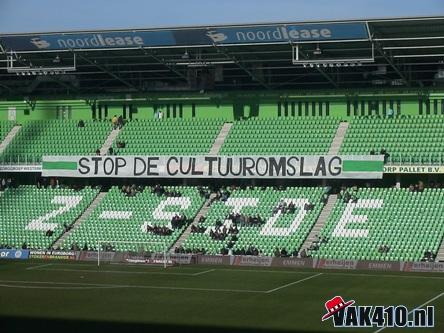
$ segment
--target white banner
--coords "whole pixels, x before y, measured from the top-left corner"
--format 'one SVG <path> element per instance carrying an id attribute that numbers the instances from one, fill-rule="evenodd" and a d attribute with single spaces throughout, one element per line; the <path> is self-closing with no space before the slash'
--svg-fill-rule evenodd
<path id="1" fill-rule="evenodd" d="M 378 179 L 382 178 L 383 173 L 383 156 L 366 155 L 352 156 L 325 155 L 319 156 L 225 156 L 202 155 L 198 156 L 44 156 L 42 166 L 42 176 L 91 177 L 142 178 L 274 178 L 308 178 L 312 179 L 333 178 L 345 178 Z"/>

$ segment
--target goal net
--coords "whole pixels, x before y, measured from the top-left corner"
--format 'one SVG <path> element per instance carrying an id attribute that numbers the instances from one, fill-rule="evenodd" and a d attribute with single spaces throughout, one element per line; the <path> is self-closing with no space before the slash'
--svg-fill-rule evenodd
<path id="1" fill-rule="evenodd" d="M 135 264 L 140 264 L 157 265 L 165 267 L 174 265 L 174 262 L 168 252 L 168 248 L 166 244 L 162 242 L 147 242 L 125 241 L 99 241 L 97 248 L 97 263 L 98 267 L 106 261 L 110 261 L 108 254 L 111 252 L 117 254 L 113 256 L 113 261 L 117 261 L 122 263 Z"/>

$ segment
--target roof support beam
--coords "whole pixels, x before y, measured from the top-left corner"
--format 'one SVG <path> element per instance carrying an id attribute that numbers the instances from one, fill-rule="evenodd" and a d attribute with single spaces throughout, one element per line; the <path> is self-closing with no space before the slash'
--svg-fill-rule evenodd
<path id="1" fill-rule="evenodd" d="M 115 79 L 119 81 L 128 87 L 140 92 L 144 92 L 138 87 L 137 87 L 131 83 L 115 74 L 107 69 L 103 66 L 92 61 L 84 56 L 80 53 L 76 53 L 79 58 L 92 65 L 111 76 Z"/>
<path id="2" fill-rule="evenodd" d="M 235 56 L 231 55 L 226 51 L 224 47 L 215 43 L 213 45 L 218 53 L 222 54 L 227 58 L 235 62 L 236 65 L 245 72 L 254 80 L 258 82 L 262 86 L 267 89 L 271 89 L 271 87 L 262 79 L 258 77 L 249 69 L 243 65 L 241 61 L 238 60 Z"/>
<path id="3" fill-rule="evenodd" d="M 403 80 L 407 87 L 411 87 L 411 83 L 410 81 L 392 60 L 391 56 L 388 56 L 379 43 L 375 43 L 375 47 L 376 49 L 381 55 L 385 60 L 393 69 L 402 80 Z M 417 81 L 421 87 L 423 87 L 423 83 L 421 81 Z"/>
<path id="4" fill-rule="evenodd" d="M 339 88 L 339 86 L 337 82 L 328 74 L 321 68 L 320 67 L 316 67 L 316 70 L 326 79 L 336 88 Z M 307 56 L 299 50 L 299 55 L 301 56 L 305 59 L 307 59 Z"/>
<path id="5" fill-rule="evenodd" d="M 170 64 L 165 61 L 165 59 L 157 55 L 156 51 L 142 48 L 142 52 L 143 51 L 145 55 L 149 55 L 150 56 L 158 62 L 164 65 L 172 72 L 176 74 L 183 79 L 188 82 L 188 78 L 187 75 L 177 69 L 176 68 L 175 66 Z"/>

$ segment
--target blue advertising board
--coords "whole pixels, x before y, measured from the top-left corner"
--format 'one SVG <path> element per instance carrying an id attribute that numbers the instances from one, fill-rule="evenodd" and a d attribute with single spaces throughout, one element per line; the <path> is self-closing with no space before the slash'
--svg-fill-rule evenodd
<path id="1" fill-rule="evenodd" d="M 5 249 L 0 249 L 0 259 L 28 259 L 30 251 L 28 250 Z"/>
<path id="2" fill-rule="evenodd" d="M 275 25 L 228 27 L 214 27 L 210 28 L 140 31 L 103 32 L 79 33 L 67 33 L 32 35 L 0 36 L 0 41 L 7 50 L 22 51 L 55 50 L 68 50 L 126 48 L 181 46 L 195 45 L 232 44 L 242 44 L 296 42 L 354 40 L 367 40 L 369 36 L 366 24 L 362 22 L 353 22 L 349 23 L 330 23 Z"/>

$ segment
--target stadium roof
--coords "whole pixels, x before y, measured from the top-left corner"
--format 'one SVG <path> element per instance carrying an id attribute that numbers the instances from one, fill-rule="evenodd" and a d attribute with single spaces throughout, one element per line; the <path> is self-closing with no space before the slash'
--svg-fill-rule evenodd
<path id="1" fill-rule="evenodd" d="M 166 91 L 221 91 L 245 89 L 288 90 L 292 89 L 367 88 L 407 87 L 414 88 L 443 86 L 444 81 L 444 17 L 403 18 L 315 22 L 294 22 L 253 25 L 240 25 L 141 30 L 97 31 L 85 31 L 62 33 L 0 35 L 0 44 L 3 52 L 0 56 L 0 92 L 2 96 L 79 95 L 123 93 L 141 94 Z M 56 68 L 73 66 L 75 60 L 75 70 L 62 72 Z M 293 57 L 298 59 L 298 64 L 293 64 Z"/>

